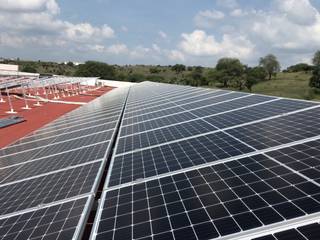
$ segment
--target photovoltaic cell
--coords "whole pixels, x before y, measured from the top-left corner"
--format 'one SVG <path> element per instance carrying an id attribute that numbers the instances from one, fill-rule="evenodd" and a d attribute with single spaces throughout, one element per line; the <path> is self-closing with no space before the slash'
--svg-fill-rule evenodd
<path id="1" fill-rule="evenodd" d="M 49 145 L 39 149 L 35 149 L 28 151 L 24 152 L 20 152 L 16 154 L 5 156 L 0 157 L 0 162 L 4 161 L 9 163 L 14 164 L 25 162 L 30 160 L 35 159 L 46 157 L 50 155 L 58 154 L 67 151 L 71 151 L 77 148 L 81 148 L 86 146 L 95 144 L 103 142 L 110 139 L 113 133 L 109 131 L 104 132 L 88 136 L 82 137 L 72 141 L 63 142 L 55 144 Z"/>
<path id="2" fill-rule="evenodd" d="M 215 114 L 236 109 L 236 108 L 245 107 L 250 105 L 259 103 L 275 99 L 274 97 L 265 96 L 253 95 L 247 95 L 245 97 L 233 100 L 231 99 L 226 102 L 219 103 L 212 106 L 202 106 L 196 109 L 190 109 L 190 112 L 200 117 L 205 117 L 209 115 Z"/>
<path id="3" fill-rule="evenodd" d="M 257 149 L 263 149 L 276 146 L 283 144 L 292 142 L 320 135 L 320 124 L 319 120 L 320 116 L 320 108 L 316 108 L 314 109 L 305 111 L 286 116 L 281 117 L 274 119 L 268 120 L 250 125 L 242 127 L 238 127 L 233 129 L 227 130 L 227 132 L 237 138 L 251 146 Z"/>
<path id="4" fill-rule="evenodd" d="M 195 108 L 202 107 L 208 105 L 217 103 L 225 101 L 236 98 L 242 97 L 247 95 L 249 94 L 237 92 L 231 92 L 231 93 L 213 98 L 207 99 L 201 100 L 203 101 L 192 102 L 182 106 L 183 108 L 187 110 L 191 110 Z"/>
<path id="5" fill-rule="evenodd" d="M 97 177 L 98 172 L 101 166 L 101 161 L 90 164 L 59 172 L 31 179 L 0 187 L 0 215 L 16 212 L 25 209 L 35 207 L 41 204 L 46 204 L 83 194 L 90 193 L 93 189 L 93 185 Z"/>
<path id="6" fill-rule="evenodd" d="M 147 121 L 131 125 L 129 125 L 121 127 L 120 137 L 149 130 L 156 128 L 163 127 L 173 124 L 176 124 L 184 121 L 191 120 L 196 118 L 193 114 L 186 112 L 182 112 L 184 113 L 173 114 L 175 115 L 165 116 L 160 118 Z"/>
<path id="7" fill-rule="evenodd" d="M 139 179 L 153 176 L 177 170 L 197 165 L 227 158 L 247 153 L 254 151 L 253 150 L 235 139 L 221 132 L 216 133 L 196 138 L 190 139 L 167 145 L 123 155 L 115 157 L 110 179 L 109 186 L 112 186 L 129 182 Z"/>
<path id="8" fill-rule="evenodd" d="M 157 118 L 165 116 L 171 114 L 179 113 L 184 111 L 184 109 L 178 106 L 175 107 L 159 111 L 146 114 L 137 116 L 130 118 L 123 119 L 123 126 L 132 124 Z"/>
<path id="9" fill-rule="evenodd" d="M 97 231 L 96 239 L 139 239 L 151 237 L 155 239 L 207 239 L 234 234 L 251 229 L 259 229 L 260 227 L 311 214 L 320 210 L 319 192 L 311 195 L 305 183 L 308 181 L 263 155 L 258 155 L 204 168 L 157 179 L 106 192 L 105 200 L 102 205 L 101 217 Z"/>
<path id="10" fill-rule="evenodd" d="M 254 240 L 316 240 L 320 239 L 320 224 L 318 223 L 311 223 L 313 224 L 308 224 L 300 227 L 294 228 L 287 230 L 264 236 L 253 239 Z"/>
<path id="11" fill-rule="evenodd" d="M 64 239 L 74 239 L 77 228 L 80 228 L 80 217 L 84 214 L 84 210 L 88 200 L 88 198 L 81 198 L 79 199 L 47 207 L 37 210 L 6 218 L 0 219 L 0 240 L 25 239 L 37 240 L 44 239 L 42 240 L 57 239 L 61 240 Z"/>
<path id="12" fill-rule="evenodd" d="M 302 174 L 310 179 L 315 181 L 320 184 L 320 140 L 315 141 L 311 141 L 285 148 L 283 148 L 267 153 L 267 154 L 276 160 L 284 164 L 294 170 Z"/>
<path id="13" fill-rule="evenodd" d="M 33 149 L 40 147 L 43 147 L 50 144 L 54 144 L 71 140 L 75 138 L 80 138 L 80 137 L 93 135 L 96 133 L 106 132 L 110 136 L 105 140 L 109 140 L 114 130 L 115 125 L 114 127 L 110 129 L 111 128 L 107 125 L 101 125 L 96 127 L 77 131 L 69 133 L 67 133 L 63 135 L 56 136 L 38 141 L 29 142 L 29 143 L 22 144 L 18 146 L 9 147 L 0 151 L 4 154 L 10 154 Z M 108 133 L 105 131 L 109 131 Z"/>
<path id="14" fill-rule="evenodd" d="M 239 110 L 217 115 L 212 117 L 204 118 L 204 120 L 208 122 L 221 129 L 262 119 L 275 116 L 294 111 L 307 108 L 308 107 L 314 106 L 317 104 L 310 102 L 298 101 L 283 99 L 282 99 L 268 103 L 258 105 Z"/>
<path id="15" fill-rule="evenodd" d="M 141 148 L 149 147 L 150 146 L 159 144 L 196 135 L 213 131 L 218 129 L 207 123 L 202 120 L 194 120 L 196 121 L 188 122 L 184 123 L 159 129 L 152 131 L 142 133 L 121 138 L 120 139 L 117 148 L 117 154 L 122 153 L 130 151 Z"/>
<path id="16" fill-rule="evenodd" d="M 42 174 L 62 169 L 92 161 L 98 160 L 103 158 L 105 154 L 109 144 L 109 142 L 105 142 L 100 144 L 99 144 L 77 150 L 56 155 L 29 162 L 11 167 L 0 169 L 1 184 L 7 183 Z"/>

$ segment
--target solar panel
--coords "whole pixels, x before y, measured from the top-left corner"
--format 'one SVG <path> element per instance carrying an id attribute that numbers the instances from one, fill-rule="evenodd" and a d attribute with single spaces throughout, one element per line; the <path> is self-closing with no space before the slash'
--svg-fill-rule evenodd
<path id="1" fill-rule="evenodd" d="M 83 148 L 77 150 L 56 155 L 21 163 L 20 164 L 10 165 L 9 164 L 14 164 L 9 161 L 8 166 L 4 166 L 5 162 L 1 162 L 0 173 L 2 177 L 0 183 L 1 184 L 26 178 L 33 176 L 44 174 L 49 172 L 56 171 L 60 169 L 64 169 L 69 167 L 78 165 L 97 160 L 102 160 L 104 157 L 109 144 L 109 142 L 103 142 L 103 143 Z"/>
<path id="2" fill-rule="evenodd" d="M 186 237 L 184 233 L 195 238 L 224 236 L 272 224 L 319 211 L 320 207 L 319 198 L 319 187 L 296 174 L 263 155 L 254 156 L 191 171 L 161 178 L 106 192 L 105 199 L 101 215 L 101 220 L 110 224 L 104 224 L 104 231 L 98 231 L 105 236 L 112 236 L 116 239 L 127 239 L 157 235 L 180 239 Z M 318 192 L 310 193 L 310 187 L 317 188 Z M 142 225 L 148 230 L 141 236 Z M 122 236 L 123 232 L 132 232 L 133 235 Z M 109 223 L 113 221 L 114 225 Z"/>
<path id="3" fill-rule="evenodd" d="M 252 239 L 255 240 L 287 240 L 291 239 L 300 240 L 315 240 L 320 239 L 320 225 L 317 221 L 313 223 L 304 225 L 286 230 L 263 236 L 256 238 Z"/>
<path id="4" fill-rule="evenodd" d="M 128 89 L 119 89 L 101 97 L 82 107 L 69 113 L 39 130 L 25 137 L 0 151 L 0 239 L 79 239 L 83 232 L 96 193 L 106 164 L 106 160 L 111 150 L 110 143 L 114 142 L 116 127 L 119 121 L 126 98 Z"/>
<path id="5" fill-rule="evenodd" d="M 17 117 L 1 118 L 0 121 L 0 128 L 4 128 L 9 126 L 12 125 L 26 121 L 21 117 L 15 116 Z"/>
<path id="6" fill-rule="evenodd" d="M 131 182 L 139 179 L 161 174 L 207 163 L 236 156 L 254 151 L 247 146 L 223 133 L 220 132 L 209 135 L 182 141 L 180 142 L 164 145 L 145 150 L 141 150 L 123 155 L 115 156 L 113 167 L 110 176 L 110 184 L 115 185 L 122 183 Z"/>
<path id="7" fill-rule="evenodd" d="M 0 215 L 3 215 L 23 210 L 28 208 L 32 208 L 42 204 L 46 204 L 77 196 L 79 195 L 91 193 L 94 189 L 96 180 L 100 169 L 102 165 L 101 161 L 96 162 L 80 166 L 57 172 L 55 172 L 42 176 L 37 176 L 33 178 L 24 179 L 19 181 L 0 185 Z"/>
<path id="8" fill-rule="evenodd" d="M 76 239 L 79 235 L 79 230 L 85 211 L 90 205 L 90 201 L 87 197 L 50 206 L 40 209 L 5 218 L 0 219 L 0 240 L 19 239 Z"/>
<path id="9" fill-rule="evenodd" d="M 145 83 L 132 87 L 130 91 L 120 129 L 107 177 L 104 191 L 92 234 L 90 239 L 234 239 L 247 239 L 256 232 L 266 232 L 273 228 L 280 229 L 299 219 L 309 218 L 320 212 L 320 185 L 317 181 L 320 177 L 316 160 L 319 134 L 317 121 L 319 108 L 317 103 L 241 93 L 225 92 L 219 96 L 211 97 L 209 93 L 191 92 L 181 95 L 187 100 L 176 98 L 174 100 L 161 98 L 158 107 L 152 93 L 160 95 L 167 91 L 176 92 L 185 87 L 162 84 Z M 148 88 L 148 94 L 142 94 Z"/>
<path id="10" fill-rule="evenodd" d="M 96 212 L 90 204 L 100 200 L 90 239 L 137 239 L 141 240 L 180 239 L 244 239 L 261 238 L 284 239 L 301 235 L 305 239 L 312 239 L 314 226 L 303 232 L 298 229 L 307 224 L 318 222 L 320 211 L 320 135 L 319 120 L 320 108 L 318 103 L 222 90 L 218 90 L 145 82 L 130 87 L 115 90 L 64 116 L 6 148 L 0 151 L 0 233 L 5 232 L 4 237 L 18 236 L 22 239 L 32 238 L 35 230 L 39 239 L 78 239 L 84 229 L 85 217 Z M 55 226 L 56 219 L 47 217 L 46 210 L 69 203 L 69 207 Z M 68 213 L 77 208 L 76 217 L 69 228 L 62 223 L 68 221 Z M 51 223 L 38 229 L 40 225 L 34 219 L 36 215 L 44 218 Z M 22 219 L 32 224 L 28 229 L 17 223 Z M 7 219 L 5 227 L 1 230 L 1 219 Z M 81 207 L 71 207 L 76 201 L 81 201 Z M 99 200 L 98 186 L 103 195 Z M 47 234 L 54 227 L 54 232 Z"/>

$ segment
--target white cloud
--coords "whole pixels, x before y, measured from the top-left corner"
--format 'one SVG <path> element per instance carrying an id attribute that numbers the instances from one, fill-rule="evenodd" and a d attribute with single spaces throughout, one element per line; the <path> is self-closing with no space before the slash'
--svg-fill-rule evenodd
<path id="1" fill-rule="evenodd" d="M 124 44 L 114 44 L 112 45 L 107 48 L 107 52 L 115 55 L 126 54 L 130 51 L 129 50 L 128 47 Z"/>
<path id="2" fill-rule="evenodd" d="M 107 25 L 103 25 L 102 27 L 93 27 L 91 24 L 87 23 L 74 24 L 70 23 L 66 23 L 66 30 L 65 28 L 66 37 L 71 40 L 76 41 L 83 41 L 96 40 L 100 38 L 102 39 L 115 37 L 114 36 L 114 30 Z"/>
<path id="3" fill-rule="evenodd" d="M 34 11 L 48 11 L 53 14 L 57 14 L 60 10 L 58 5 L 55 0 L 13 0 L 15 1 L 7 0 L 0 0 L 0 10 L 11 11 L 17 12 Z"/>
<path id="4" fill-rule="evenodd" d="M 13 1 L 5 0 L 0 0 L 0 46 L 19 47 L 31 46 L 36 47 L 42 46 L 50 48 L 65 46 L 76 49 L 81 49 L 81 43 L 83 48 L 88 44 L 98 43 L 115 36 L 114 30 L 109 25 L 94 26 L 87 22 L 79 23 L 74 23 L 67 21 L 62 21 L 59 17 L 59 7 L 55 0 L 17 0 Z M 10 42 L 6 40 L 10 37 L 10 38 L 15 40 Z M 17 39 L 22 39 L 22 41 L 18 41 Z"/>
<path id="5" fill-rule="evenodd" d="M 293 22 L 298 24 L 307 25 L 315 23 L 319 14 L 315 7 L 314 8 L 308 0 L 276 0 L 276 4 L 279 9 L 287 18 L 289 20 Z"/>
<path id="6" fill-rule="evenodd" d="M 167 35 L 165 32 L 160 30 L 158 33 L 161 38 L 166 39 L 167 39 L 168 36 Z"/>
<path id="7" fill-rule="evenodd" d="M 96 45 L 89 45 L 87 46 L 89 50 L 94 51 L 100 53 L 104 53 L 106 50 L 105 46 L 98 44 L 94 44 Z"/>
<path id="8" fill-rule="evenodd" d="M 167 55 L 169 59 L 173 61 L 184 62 L 186 60 L 185 57 L 185 56 L 181 51 L 177 50 L 170 50 L 172 51 L 168 51 Z"/>
<path id="9" fill-rule="evenodd" d="M 242 17 L 247 15 L 248 14 L 247 12 L 242 10 L 243 9 L 236 8 L 238 9 L 235 9 L 230 12 L 230 16 L 235 17 Z"/>
<path id="10" fill-rule="evenodd" d="M 196 30 L 189 34 L 185 33 L 181 35 L 183 39 L 179 44 L 179 48 L 185 53 L 192 56 L 220 56 L 237 57 L 243 59 L 250 57 L 254 49 L 254 45 L 244 36 L 232 36 L 228 34 L 224 34 L 221 41 L 217 41 L 213 35 L 207 35 L 205 31 L 200 30 Z"/>
<path id="11" fill-rule="evenodd" d="M 213 26 L 216 22 L 217 21 L 223 19 L 225 15 L 224 14 L 223 12 L 215 10 L 206 10 L 198 12 L 194 18 L 194 22 L 197 27 L 204 28 L 209 28 Z"/>
<path id="12" fill-rule="evenodd" d="M 278 1 L 278 0 L 274 2 L 274 10 L 270 12 L 260 12 L 252 13 L 247 17 L 256 19 L 253 24 L 249 25 L 247 31 L 252 33 L 254 38 L 258 41 L 262 41 L 277 49 L 286 51 L 290 50 L 309 51 L 320 47 L 320 14 L 312 7 L 308 1 L 304 0 L 286 0 Z M 300 7 L 306 11 L 305 16 L 299 11 L 296 6 Z"/>

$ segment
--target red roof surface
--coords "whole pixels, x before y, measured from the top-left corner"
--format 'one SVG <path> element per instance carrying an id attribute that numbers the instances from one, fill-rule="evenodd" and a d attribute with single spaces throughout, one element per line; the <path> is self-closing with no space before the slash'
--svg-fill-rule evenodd
<path id="1" fill-rule="evenodd" d="M 11 97 L 14 109 L 17 113 L 15 115 L 22 116 L 26 121 L 21 123 L 4 128 L 0 129 L 0 148 L 8 145 L 38 129 L 65 114 L 81 106 L 81 105 L 72 104 L 54 103 L 44 103 L 43 106 L 34 106 L 35 101 L 28 101 L 28 105 L 33 109 L 29 110 L 25 110 L 21 109 L 24 105 L 24 100 Z M 66 97 L 58 100 L 61 100 L 79 102 L 89 102 L 97 97 L 98 97 L 113 89 L 109 87 L 104 87 L 97 90 L 91 91 L 86 94 L 83 94 L 75 96 Z M 5 113 L 5 112 L 9 110 L 9 104 L 7 100 L 6 96 L 3 96 L 5 103 L 0 103 L 0 118 L 14 115 Z"/>

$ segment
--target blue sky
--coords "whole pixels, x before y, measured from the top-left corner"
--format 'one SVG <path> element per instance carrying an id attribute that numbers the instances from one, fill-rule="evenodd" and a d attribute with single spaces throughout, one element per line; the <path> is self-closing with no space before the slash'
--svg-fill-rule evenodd
<path id="1" fill-rule="evenodd" d="M 283 67 L 299 62 L 309 62 L 314 52 L 320 48 L 320 0 L 314 0 L 200 0 L 164 0 L 160 1 L 150 0 L 20 0 L 12 1 L 0 0 L 0 57 L 19 57 L 23 59 L 65 61 L 71 60 L 78 62 L 89 60 L 99 60 L 114 64 L 168 64 L 181 63 L 192 65 L 214 66 L 217 60 L 222 57 L 236 57 L 248 65 L 256 65 L 260 57 L 270 53 L 276 54 Z"/>

